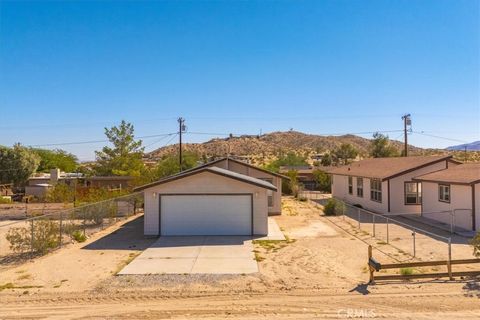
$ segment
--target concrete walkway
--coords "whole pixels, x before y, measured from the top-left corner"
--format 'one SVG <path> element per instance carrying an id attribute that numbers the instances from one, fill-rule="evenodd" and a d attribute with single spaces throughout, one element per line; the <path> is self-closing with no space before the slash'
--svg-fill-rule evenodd
<path id="1" fill-rule="evenodd" d="M 258 272 L 258 265 L 254 258 L 253 247 L 251 237 L 245 236 L 189 236 L 187 237 L 161 237 L 150 247 L 119 272 L 120 275 L 135 274 L 242 274 Z"/>

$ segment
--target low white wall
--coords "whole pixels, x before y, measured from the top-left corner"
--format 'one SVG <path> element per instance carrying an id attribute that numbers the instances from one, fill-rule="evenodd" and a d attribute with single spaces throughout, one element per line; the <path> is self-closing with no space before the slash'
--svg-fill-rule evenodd
<path id="1" fill-rule="evenodd" d="M 144 231 L 145 235 L 159 235 L 159 196 L 154 197 L 154 191 L 158 194 L 167 193 L 248 193 L 253 194 L 253 231 L 255 235 L 268 235 L 268 223 L 267 219 L 268 213 L 267 190 L 244 182 L 233 180 L 213 173 L 203 172 L 198 174 L 157 186 L 152 187 L 144 190 L 145 208 Z"/>

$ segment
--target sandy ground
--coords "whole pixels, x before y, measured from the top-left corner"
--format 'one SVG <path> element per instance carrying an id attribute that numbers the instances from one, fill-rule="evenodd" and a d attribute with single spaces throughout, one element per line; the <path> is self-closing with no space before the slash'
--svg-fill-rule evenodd
<path id="1" fill-rule="evenodd" d="M 276 318 L 280 319 L 343 318 L 434 319 L 440 316 L 445 318 L 478 319 L 480 315 L 480 284 L 472 280 L 443 281 L 437 280 L 381 283 L 367 285 L 367 243 L 359 235 L 324 216 L 316 205 L 309 202 L 298 202 L 286 197 L 284 201 L 284 215 L 276 217 L 277 223 L 289 238 L 288 242 L 258 242 L 255 248 L 260 270 L 259 274 L 234 276 L 220 275 L 166 275 L 114 276 L 120 268 L 155 240 L 142 237 L 142 217 L 135 217 L 100 232 L 83 244 L 72 244 L 51 254 L 19 266 L 2 269 L 0 276 L 0 286 L 11 282 L 17 288 L 0 291 L 0 319 L 48 318 L 55 319 L 102 319 L 106 318 L 125 319 L 129 318 L 156 319 L 239 319 Z M 396 248 L 390 248 L 387 255 L 380 252 L 382 262 L 395 261 Z"/>

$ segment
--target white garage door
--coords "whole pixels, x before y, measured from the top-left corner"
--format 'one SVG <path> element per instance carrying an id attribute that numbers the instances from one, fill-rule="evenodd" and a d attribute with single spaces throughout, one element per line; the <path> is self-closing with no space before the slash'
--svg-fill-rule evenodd
<path id="1" fill-rule="evenodd" d="M 251 195 L 161 195 L 160 210 L 161 215 L 160 224 L 161 236 L 167 236 L 194 235 L 252 235 L 252 216 Z"/>

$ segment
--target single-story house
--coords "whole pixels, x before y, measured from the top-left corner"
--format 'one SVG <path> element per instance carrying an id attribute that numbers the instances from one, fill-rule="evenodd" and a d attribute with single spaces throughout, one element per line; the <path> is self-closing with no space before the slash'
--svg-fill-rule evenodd
<path id="1" fill-rule="evenodd" d="M 438 214 L 442 212 L 452 212 L 455 226 L 468 230 L 480 230 L 480 163 L 467 163 L 451 167 L 447 169 L 426 174 L 415 177 L 413 180 L 421 183 L 422 187 L 422 199 L 421 204 L 422 210 L 422 214 L 429 218 L 437 220 L 447 224 L 453 223 L 451 214 Z"/>
<path id="2" fill-rule="evenodd" d="M 453 160 L 451 156 L 445 155 L 443 156 L 424 156 L 377 158 L 370 158 L 330 170 L 332 177 L 332 196 L 353 204 L 378 213 L 421 213 L 422 193 L 422 186 L 420 182 L 413 179 L 418 176 L 456 166 L 460 163 Z"/>
<path id="3" fill-rule="evenodd" d="M 248 176 L 269 182 L 275 186 L 277 190 L 268 190 L 268 215 L 277 215 L 281 214 L 282 206 L 281 207 L 282 185 L 282 179 L 290 180 L 287 176 L 257 167 L 251 164 L 229 157 L 224 157 L 219 159 L 215 160 L 185 171 L 183 172 L 187 172 L 205 167 L 217 167 L 225 169 Z"/>
<path id="4" fill-rule="evenodd" d="M 278 192 L 277 187 L 271 182 L 216 166 L 204 165 L 134 189 L 134 191 L 144 191 L 144 234 L 151 236 L 223 235 L 268 235 L 268 224 L 269 192 Z M 226 161 L 230 162 L 227 167 L 239 169 L 246 168 L 251 172 L 255 170 L 227 159 L 219 162 Z"/>

